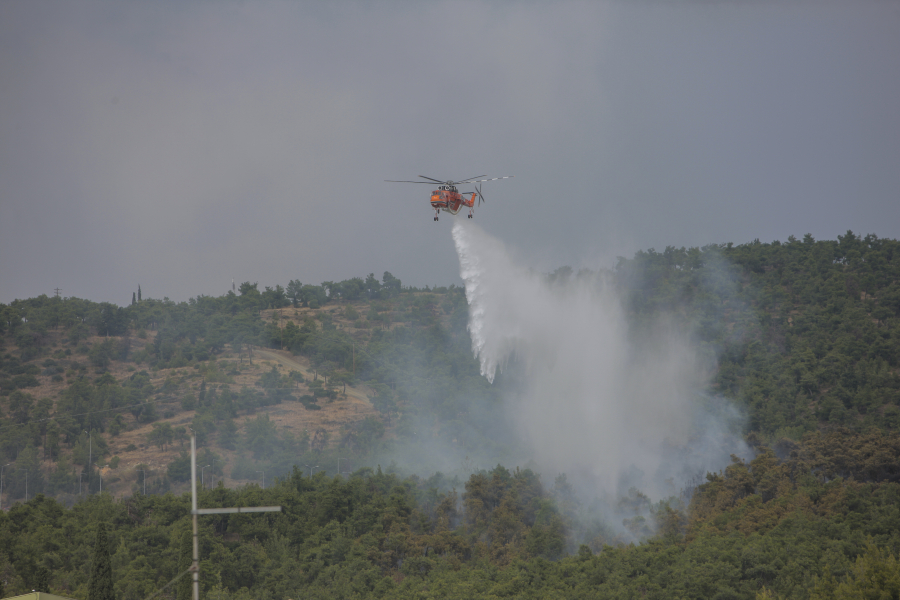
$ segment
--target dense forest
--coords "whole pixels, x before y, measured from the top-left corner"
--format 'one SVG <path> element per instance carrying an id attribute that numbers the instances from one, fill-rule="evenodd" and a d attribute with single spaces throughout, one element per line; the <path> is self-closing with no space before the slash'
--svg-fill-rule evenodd
<path id="1" fill-rule="evenodd" d="M 389 274 L 314 285 L 294 281 L 261 290 L 249 281 L 219 297 L 201 296 L 182 303 L 144 298 L 138 288 L 129 307 L 47 295 L 0 306 L 0 462 L 4 463 L 0 538 L 1 597 L 38 589 L 85 599 L 98 523 L 107 524 L 117 598 L 145 599 L 189 565 L 190 497 L 182 492 L 190 461 L 182 451 L 163 469 L 141 464 L 142 479 L 122 475 L 114 449 L 128 450 L 120 441 L 141 431 L 147 447 L 182 447 L 188 433 L 173 420 L 185 415 L 201 446 L 199 461 L 220 483 L 201 490 L 200 506 L 282 505 L 281 514 L 214 516 L 201 518 L 202 594 L 211 598 L 343 598 L 606 597 L 789 598 L 900 597 L 900 241 L 848 233 L 833 240 L 796 239 L 638 252 L 608 272 L 574 271 L 566 266 L 544 276 L 550 286 L 573 280 L 612 280 L 621 292 L 633 336 L 663 313 L 687 329 L 713 365 L 705 392 L 729 398 L 747 415 L 743 434 L 754 453 L 669 498 L 652 499 L 636 488 L 616 500 L 614 524 L 597 518 L 563 474 L 550 481 L 523 465 L 504 464 L 516 441 L 505 431 L 498 400 L 516 384 L 514 368 L 488 385 L 472 355 L 465 290 L 456 287 L 415 289 Z M 274 408 L 294 407 L 308 415 L 329 413 L 348 399 L 347 389 L 365 389 L 373 411 L 322 431 L 294 431 L 270 420 Z M 469 452 L 501 458 L 496 466 L 473 464 L 442 473 L 387 462 L 400 449 L 431 443 L 457 444 L 461 462 Z M 264 349 L 288 351 L 310 368 L 305 372 L 259 364 Z M 161 596 L 185 598 L 185 588 L 175 585 Z"/>

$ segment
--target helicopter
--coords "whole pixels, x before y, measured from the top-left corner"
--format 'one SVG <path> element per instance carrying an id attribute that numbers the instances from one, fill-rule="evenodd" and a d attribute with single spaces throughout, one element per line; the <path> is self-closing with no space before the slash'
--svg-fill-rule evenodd
<path id="1" fill-rule="evenodd" d="M 476 191 L 471 193 L 471 198 L 464 197 L 471 192 L 460 193 L 457 186 L 465 184 L 477 184 L 482 182 L 512 178 L 512 176 L 484 179 L 477 179 L 486 175 L 477 176 L 458 181 L 448 180 L 444 181 L 419 175 L 419 177 L 428 181 L 406 181 L 384 180 L 388 182 L 415 183 L 432 185 L 437 184 L 437 189 L 433 191 L 430 199 L 431 205 L 435 210 L 434 221 L 438 221 L 440 210 L 456 215 L 464 205 L 469 208 L 468 218 L 474 218 L 475 197 L 479 199 L 478 204 L 485 200 L 482 194 L 480 185 L 476 185 Z"/>

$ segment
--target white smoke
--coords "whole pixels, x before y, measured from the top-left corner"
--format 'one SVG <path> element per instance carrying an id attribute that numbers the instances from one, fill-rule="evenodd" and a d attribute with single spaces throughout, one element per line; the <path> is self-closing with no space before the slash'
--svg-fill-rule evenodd
<path id="1" fill-rule="evenodd" d="M 525 379 L 520 391 L 508 398 L 509 418 L 514 420 L 532 459 L 544 475 L 563 472 L 589 482 L 594 491 L 621 492 L 634 485 L 659 498 L 674 494 L 691 479 L 727 465 L 731 453 L 746 455 L 746 447 L 732 428 L 737 412 L 698 394 L 706 371 L 686 336 L 661 318 L 639 337 L 631 333 L 620 298 L 611 281 L 594 276 L 550 284 L 547 277 L 520 266 L 501 243 L 470 222 L 458 219 L 452 229 L 469 306 L 469 329 L 482 374 L 493 382 L 497 372 L 514 361 Z"/>

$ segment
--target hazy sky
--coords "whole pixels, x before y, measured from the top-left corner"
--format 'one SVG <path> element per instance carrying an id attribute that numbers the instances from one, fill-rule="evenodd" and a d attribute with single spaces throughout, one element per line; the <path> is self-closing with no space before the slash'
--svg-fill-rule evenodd
<path id="1" fill-rule="evenodd" d="M 433 222 L 427 185 L 391 184 L 382 180 L 514 175 L 515 179 L 487 183 L 475 220 L 534 268 L 605 267 L 639 249 L 783 239 L 792 234 L 833 239 L 848 229 L 896 239 L 900 229 L 900 2 L 472 2 L 54 2 L 6 0 L 0 4 L 0 303 L 52 292 L 126 304 L 140 283 L 145 297 L 184 299 L 201 294 L 220 295 L 234 280 L 284 285 L 292 278 L 311 284 L 388 271 L 414 285 L 461 283 L 450 229 L 454 216 Z"/>

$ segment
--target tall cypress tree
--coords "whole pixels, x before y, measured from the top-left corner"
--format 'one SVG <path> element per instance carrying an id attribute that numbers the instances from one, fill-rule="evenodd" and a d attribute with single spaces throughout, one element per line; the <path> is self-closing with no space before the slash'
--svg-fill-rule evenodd
<path id="1" fill-rule="evenodd" d="M 115 600 L 112 575 L 112 570 L 105 524 L 101 522 L 98 527 L 87 600 Z"/>
<path id="2" fill-rule="evenodd" d="M 135 305 L 136 303 L 136 295 L 133 291 L 132 303 L 130 304 Z"/>
<path id="3" fill-rule="evenodd" d="M 34 585 L 33 587 L 34 591 L 46 593 L 50 593 L 50 586 L 49 582 L 50 578 L 50 572 L 44 565 L 39 563 L 35 569 L 34 578 Z"/>
<path id="4" fill-rule="evenodd" d="M 137 299 L 139 303 L 141 300 L 141 289 L 139 284 L 137 295 Z"/>
<path id="5" fill-rule="evenodd" d="M 193 558 L 193 537 L 191 531 L 185 531 L 182 538 L 180 551 L 179 566 L 179 572 L 192 566 Z M 188 573 L 181 578 L 177 583 L 176 592 L 176 600 L 192 600 L 193 591 L 192 590 L 192 574 Z"/>

